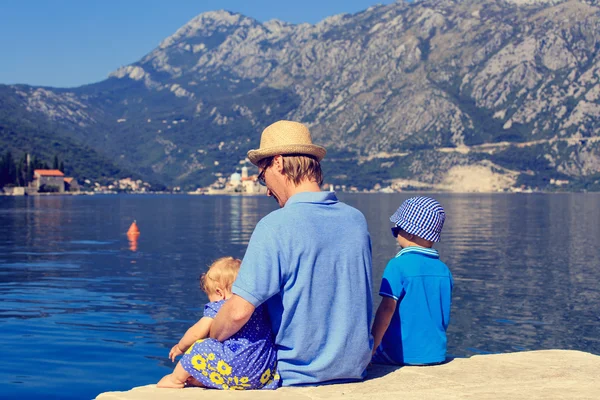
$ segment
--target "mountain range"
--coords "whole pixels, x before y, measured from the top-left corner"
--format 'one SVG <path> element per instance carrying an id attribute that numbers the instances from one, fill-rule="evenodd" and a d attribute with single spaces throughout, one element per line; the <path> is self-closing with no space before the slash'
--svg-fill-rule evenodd
<path id="1" fill-rule="evenodd" d="M 230 11 L 214 11 L 198 15 L 136 63 L 118 68 L 104 81 L 72 89 L 0 84 L 0 146 L 43 155 L 56 151 L 68 153 L 73 165 L 85 165 L 87 179 L 129 173 L 172 186 L 192 187 L 205 186 L 243 166 L 247 150 L 258 147 L 262 129 L 279 118 L 305 122 L 310 128 L 314 141 L 329 149 L 323 164 L 327 183 L 365 188 L 390 186 L 395 189 L 420 188 L 461 191 L 494 191 L 526 186 L 543 190 L 600 190 L 600 6 L 596 0 L 424 0 L 375 6 L 355 14 L 334 15 L 316 24 L 291 24 L 276 20 L 263 22 Z"/>

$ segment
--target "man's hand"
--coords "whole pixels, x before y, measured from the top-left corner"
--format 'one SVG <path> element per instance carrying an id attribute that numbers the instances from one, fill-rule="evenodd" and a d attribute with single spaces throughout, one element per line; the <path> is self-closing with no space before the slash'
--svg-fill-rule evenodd
<path id="1" fill-rule="evenodd" d="M 180 349 L 178 344 L 177 344 L 173 346 L 169 353 L 169 357 L 173 363 L 174 361 L 175 363 L 175 358 L 183 354 L 183 351 Z"/>

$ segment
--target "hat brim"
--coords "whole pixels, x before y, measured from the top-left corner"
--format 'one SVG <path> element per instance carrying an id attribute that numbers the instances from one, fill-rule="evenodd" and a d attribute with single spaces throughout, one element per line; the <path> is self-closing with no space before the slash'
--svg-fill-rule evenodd
<path id="1" fill-rule="evenodd" d="M 275 146 L 267 148 L 248 151 L 247 156 L 251 163 L 255 165 L 261 160 L 265 158 L 277 155 L 287 155 L 292 154 L 307 155 L 315 157 L 320 162 L 326 154 L 326 149 L 318 145 L 306 144 L 297 144 L 293 145 L 287 145 Z"/>

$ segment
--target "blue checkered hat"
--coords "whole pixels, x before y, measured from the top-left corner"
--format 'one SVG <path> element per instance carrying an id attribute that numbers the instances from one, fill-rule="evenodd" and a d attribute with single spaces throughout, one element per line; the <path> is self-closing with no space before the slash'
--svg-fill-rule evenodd
<path id="1" fill-rule="evenodd" d="M 407 199 L 390 218 L 390 221 L 409 234 L 413 234 L 423 239 L 435 242 L 440 241 L 440 236 L 445 219 L 445 213 L 443 208 L 440 203 L 431 198 L 419 196 Z"/>

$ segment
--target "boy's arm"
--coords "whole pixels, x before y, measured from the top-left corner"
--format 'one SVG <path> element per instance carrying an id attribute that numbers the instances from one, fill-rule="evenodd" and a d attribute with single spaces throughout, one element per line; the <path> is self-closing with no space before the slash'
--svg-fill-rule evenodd
<path id="1" fill-rule="evenodd" d="M 373 323 L 372 330 L 372 334 L 374 338 L 374 343 L 373 352 L 374 354 L 378 346 L 379 346 L 392 318 L 396 308 L 397 301 L 391 297 L 383 296 L 380 304 L 376 313 L 375 319 Z"/>
<path id="2" fill-rule="evenodd" d="M 207 338 L 209 334 L 213 319 L 208 317 L 202 317 L 198 322 L 188 329 L 184 335 L 180 340 L 171 350 L 169 354 L 169 358 L 174 362 L 175 357 L 182 354 L 199 339 Z"/>

